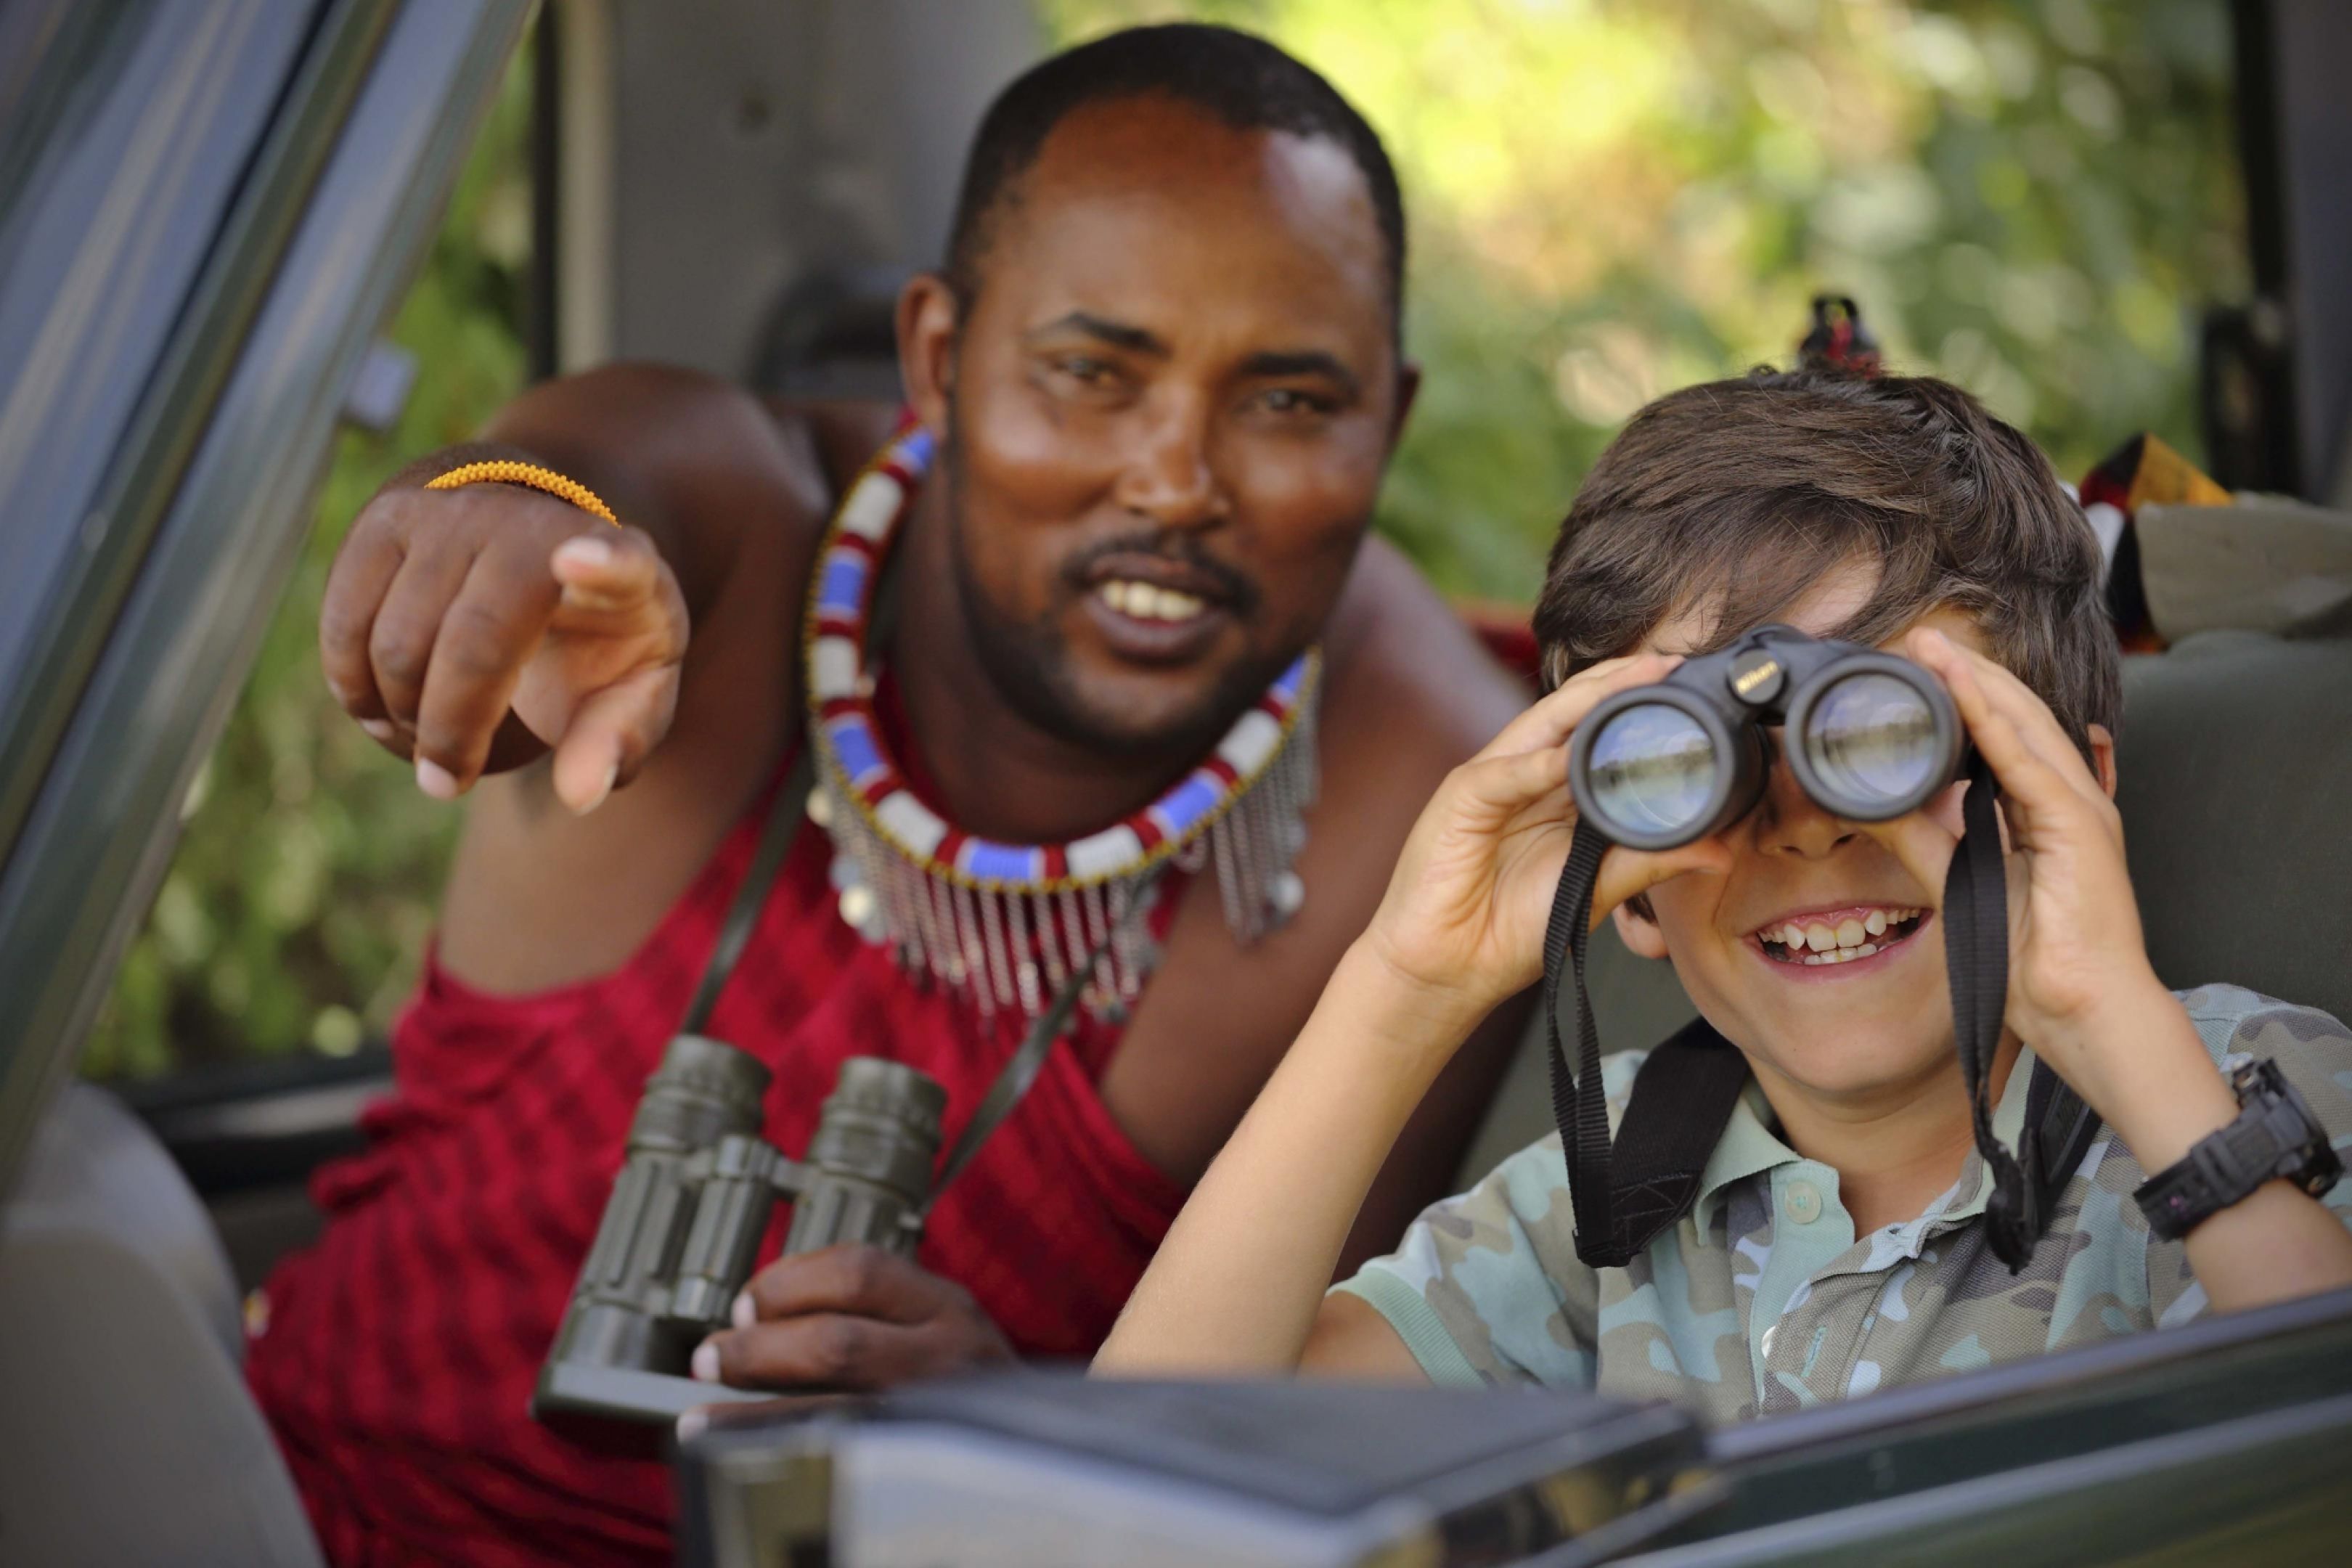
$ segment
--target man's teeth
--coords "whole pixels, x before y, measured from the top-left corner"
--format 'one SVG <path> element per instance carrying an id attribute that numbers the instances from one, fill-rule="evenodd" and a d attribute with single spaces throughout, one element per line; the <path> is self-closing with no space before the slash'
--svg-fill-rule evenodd
<path id="1" fill-rule="evenodd" d="M 1761 940 L 1787 948 L 1790 961 L 1816 965 L 1842 963 L 1872 956 L 1883 946 L 1874 939 L 1885 935 L 1891 927 L 1917 920 L 1925 911 L 1917 908 L 1873 909 L 1862 917 L 1847 917 L 1832 927 L 1823 921 L 1792 921 L 1760 933 Z"/>
<path id="2" fill-rule="evenodd" d="M 1176 622 L 1190 620 L 1202 615 L 1207 607 L 1204 600 L 1193 595 L 1138 581 L 1112 580 L 1097 590 L 1104 600 L 1116 611 L 1138 619 Z"/>

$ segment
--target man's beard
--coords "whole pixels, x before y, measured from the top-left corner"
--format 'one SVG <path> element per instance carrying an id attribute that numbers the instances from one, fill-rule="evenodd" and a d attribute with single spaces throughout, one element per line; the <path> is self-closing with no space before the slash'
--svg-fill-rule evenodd
<path id="1" fill-rule="evenodd" d="M 1104 542 L 1064 563 L 1061 590 L 1036 621 L 1027 623 L 1003 612 L 989 597 L 971 567 L 964 534 L 963 466 L 958 425 L 951 403 L 941 467 L 947 490 L 942 499 L 955 591 L 982 673 L 1024 722 L 1058 740 L 1106 756 L 1203 754 L 1221 739 L 1235 719 L 1268 687 L 1295 656 L 1242 660 L 1225 671 L 1189 710 L 1149 728 L 1140 728 L 1118 710 L 1089 700 L 1081 689 L 1055 623 L 1067 604 L 1088 590 L 1083 579 L 1087 563 L 1107 552 L 1157 554 L 1179 560 L 1221 580 L 1229 592 L 1228 605 L 1237 619 L 1247 620 L 1260 600 L 1256 588 L 1231 568 L 1206 556 L 1190 536 L 1158 529 Z"/>

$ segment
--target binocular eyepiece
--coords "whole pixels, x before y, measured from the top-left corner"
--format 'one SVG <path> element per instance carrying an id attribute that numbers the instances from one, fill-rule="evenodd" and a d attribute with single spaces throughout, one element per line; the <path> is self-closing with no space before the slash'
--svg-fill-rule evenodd
<path id="1" fill-rule="evenodd" d="M 729 1324 L 735 1298 L 748 1280 L 776 1202 L 790 1198 L 795 1206 L 783 1254 L 809 1253 L 840 1242 L 866 1243 L 905 1256 L 913 1253 L 931 1193 L 947 1093 L 934 1079 L 902 1064 L 865 1057 L 845 1059 L 803 1161 L 791 1160 L 760 1137 L 769 1068 L 740 1048 L 699 1035 L 674 1037 L 635 1113 L 621 1169 L 533 1397 L 534 1415 L 583 1415 L 648 1422 L 667 1420 L 696 1405 L 769 1396 L 689 1379 L 688 1360 L 703 1337 Z"/>
<path id="2" fill-rule="evenodd" d="M 1804 794 L 1830 815 L 1853 821 L 1888 821 L 1917 809 L 1959 775 L 1967 738 L 1950 698 L 1933 675 L 1908 660 L 1857 644 L 1812 637 L 1783 625 L 1752 630 L 1725 649 L 1686 661 L 1662 682 L 1619 693 L 1601 703 L 1570 742 L 1570 784 L 1580 816 L 1613 843 L 1642 850 L 1672 849 L 1716 833 L 1749 812 L 1761 795 L 1770 759 L 1763 729 L 1782 725 L 1781 754 Z"/>

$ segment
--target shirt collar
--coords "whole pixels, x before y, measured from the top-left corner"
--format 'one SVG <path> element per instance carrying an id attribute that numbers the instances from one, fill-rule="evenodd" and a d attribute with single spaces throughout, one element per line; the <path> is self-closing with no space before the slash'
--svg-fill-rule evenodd
<path id="1" fill-rule="evenodd" d="M 2027 1103 L 2036 1059 L 2030 1047 L 2021 1047 L 1993 1111 L 1992 1129 L 1997 1141 L 2014 1154 L 2021 1152 Z M 1966 1157 L 1957 1189 L 1961 1200 L 1945 1209 L 1940 1218 L 1953 1223 L 1984 1214 L 1993 1187 L 1992 1176 L 1980 1153 L 1972 1146 Z"/>
<path id="2" fill-rule="evenodd" d="M 1759 1086 L 1751 1074 L 1703 1172 L 1700 1189 L 1692 1212 L 1699 1239 L 1705 1245 L 1724 1191 L 1737 1182 L 1802 1158 L 1773 1131 L 1773 1116 Z M 2007 1149 L 2020 1148 L 2035 1058 L 2030 1047 L 2021 1048 L 1993 1112 L 1994 1133 Z M 1971 1147 L 1953 1192 L 1961 1200 L 1931 1217 L 1952 1223 L 1983 1214 L 1990 1197 L 1992 1180 L 1980 1154 Z"/>
<path id="3" fill-rule="evenodd" d="M 1772 1129 L 1772 1114 L 1760 1087 L 1751 1074 L 1703 1171 L 1699 1193 L 1693 1210 L 1698 1238 L 1705 1244 L 1724 1190 L 1737 1182 L 1801 1158 Z"/>

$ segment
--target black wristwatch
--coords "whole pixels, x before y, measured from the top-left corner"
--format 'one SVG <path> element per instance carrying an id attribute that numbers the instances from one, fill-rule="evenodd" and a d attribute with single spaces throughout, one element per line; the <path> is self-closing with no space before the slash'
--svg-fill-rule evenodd
<path id="1" fill-rule="evenodd" d="M 2216 1213 L 2241 1201 L 2272 1179 L 2287 1179 L 2315 1198 L 2331 1190 L 2342 1173 L 2342 1165 L 2326 1131 L 2271 1060 L 2257 1060 L 2234 1069 L 2229 1079 L 2242 1110 L 2236 1121 L 2196 1143 L 2180 1161 L 2143 1182 L 2134 1194 L 2154 1234 L 2166 1241 L 2179 1239 Z"/>

